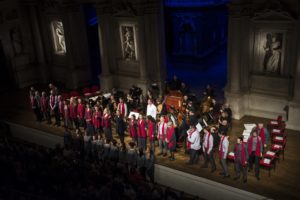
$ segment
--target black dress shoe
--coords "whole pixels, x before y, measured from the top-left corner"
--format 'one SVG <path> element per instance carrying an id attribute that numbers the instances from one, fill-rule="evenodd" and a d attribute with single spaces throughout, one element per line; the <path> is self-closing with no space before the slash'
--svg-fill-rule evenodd
<path id="1" fill-rule="evenodd" d="M 257 175 L 256 178 L 259 182 L 260 178 L 259 175 L 258 177 Z"/>
<path id="2" fill-rule="evenodd" d="M 214 173 L 216 170 L 217 169 L 213 169 L 212 168 L 211 173 Z"/>
<path id="3" fill-rule="evenodd" d="M 202 165 L 201 168 L 208 168 L 208 166 L 206 165 Z"/>
<path id="4" fill-rule="evenodd" d="M 244 178 L 243 183 L 247 183 L 247 179 L 245 179 Z"/>
<path id="5" fill-rule="evenodd" d="M 229 178 L 230 178 L 230 175 L 224 175 L 223 177 L 224 179 Z"/>
<path id="6" fill-rule="evenodd" d="M 167 156 L 166 152 L 164 155 L 163 153 L 163 157 L 166 157 Z"/>
<path id="7" fill-rule="evenodd" d="M 237 180 L 240 179 L 240 176 L 235 176 L 237 177 L 233 178 L 233 180 Z"/>
<path id="8" fill-rule="evenodd" d="M 224 172 L 221 172 L 218 174 L 224 176 L 225 175 Z"/>

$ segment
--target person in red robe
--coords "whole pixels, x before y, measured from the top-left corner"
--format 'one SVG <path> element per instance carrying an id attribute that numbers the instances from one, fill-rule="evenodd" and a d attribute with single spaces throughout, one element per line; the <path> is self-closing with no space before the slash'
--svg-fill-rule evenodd
<path id="1" fill-rule="evenodd" d="M 127 116 L 128 112 L 127 105 L 124 101 L 122 97 L 121 98 L 120 96 L 119 101 L 117 108 L 117 111 L 119 111 L 121 117 L 123 118 Z"/>
<path id="2" fill-rule="evenodd" d="M 106 139 L 112 141 L 113 139 L 111 128 L 111 116 L 110 112 L 108 108 L 105 108 L 103 112 L 101 126 L 102 124 L 103 129 Z"/>
<path id="3" fill-rule="evenodd" d="M 70 115 L 71 127 L 75 126 L 76 132 L 77 134 L 79 129 L 79 128 L 77 116 L 77 102 L 75 97 L 71 97 L 70 100 L 70 105 L 69 107 L 70 111 Z"/>
<path id="4" fill-rule="evenodd" d="M 64 103 L 63 99 L 61 95 L 58 95 L 58 103 L 59 115 L 60 119 L 64 121 L 63 116 L 64 118 Z"/>
<path id="5" fill-rule="evenodd" d="M 269 133 L 267 129 L 268 128 L 265 128 L 263 123 L 258 123 L 257 125 L 259 136 L 262 139 L 263 149 L 266 149 L 267 147 L 267 146 L 269 139 Z"/>
<path id="6" fill-rule="evenodd" d="M 235 165 L 236 177 L 233 179 L 236 180 L 240 179 L 240 173 L 242 170 L 243 176 L 243 182 L 246 183 L 247 181 L 247 169 L 248 151 L 247 144 L 243 142 L 243 137 L 238 137 L 237 139 L 237 143 L 235 146 L 234 150 L 235 156 L 235 161 L 234 159 Z"/>
<path id="7" fill-rule="evenodd" d="M 71 126 L 70 114 L 70 110 L 69 105 L 67 100 L 64 100 L 63 116 L 64 124 L 65 129 L 69 129 Z"/>
<path id="8" fill-rule="evenodd" d="M 51 124 L 51 119 L 49 109 L 49 99 L 46 95 L 46 91 L 45 93 L 43 90 L 42 95 L 40 99 L 41 111 L 44 119 L 48 121 L 46 122 L 49 124 Z"/>
<path id="9" fill-rule="evenodd" d="M 260 169 L 259 163 L 260 159 L 262 156 L 263 146 L 261 137 L 258 136 L 258 130 L 255 128 L 252 132 L 252 133 L 248 139 L 247 145 L 248 144 L 249 162 L 249 171 L 251 171 L 253 166 L 253 162 L 255 162 L 255 175 L 257 180 L 260 180 L 259 173 L 259 167 Z"/>
<path id="10" fill-rule="evenodd" d="M 92 123 L 95 129 L 97 135 L 98 133 L 102 139 L 103 135 L 102 137 L 101 126 L 101 113 L 99 107 L 100 106 L 95 105 L 95 110 L 92 117 Z"/>
<path id="11" fill-rule="evenodd" d="M 148 115 L 150 116 L 147 116 L 147 122 L 146 120 L 147 128 L 147 136 L 149 140 L 150 148 L 150 150 L 154 151 L 155 145 L 154 146 L 155 138 L 154 134 L 155 128 L 155 120 L 151 117 L 153 116 Z"/>
<path id="12" fill-rule="evenodd" d="M 143 115 L 141 114 L 139 115 L 138 126 L 138 147 L 144 149 L 142 150 L 146 150 L 146 138 L 147 136 L 146 131 L 145 120 L 143 119 Z"/>
<path id="13" fill-rule="evenodd" d="M 85 107 L 83 103 L 82 102 L 81 98 L 78 98 L 77 113 L 77 118 L 79 123 L 79 127 L 83 127 L 85 131 L 86 128 L 86 125 L 84 117 L 85 113 Z"/>
<path id="14" fill-rule="evenodd" d="M 137 140 L 137 124 L 135 115 L 131 115 L 130 117 L 129 126 L 129 134 L 133 141 L 136 142 Z"/>
<path id="15" fill-rule="evenodd" d="M 174 127 L 172 121 L 169 121 L 168 124 L 167 128 L 167 132 L 165 140 L 166 142 L 171 155 L 169 156 L 171 157 L 169 157 L 171 161 L 175 161 L 174 152 L 176 148 L 176 136 Z"/>
<path id="16" fill-rule="evenodd" d="M 94 134 L 94 127 L 92 123 L 92 110 L 89 103 L 86 103 L 85 112 L 86 130 L 85 130 L 88 136 L 93 136 Z"/>

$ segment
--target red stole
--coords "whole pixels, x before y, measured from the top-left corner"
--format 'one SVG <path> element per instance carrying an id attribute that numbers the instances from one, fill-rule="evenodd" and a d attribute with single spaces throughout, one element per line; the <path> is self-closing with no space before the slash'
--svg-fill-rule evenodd
<path id="1" fill-rule="evenodd" d="M 260 131 L 259 135 L 262 141 L 263 146 L 265 143 L 265 131 L 263 126 L 260 130 Z"/>
<path id="2" fill-rule="evenodd" d="M 74 119 L 77 118 L 77 105 L 71 104 L 69 108 L 70 110 L 70 118 Z"/>
<path id="3" fill-rule="evenodd" d="M 103 113 L 102 120 L 102 126 L 106 128 L 110 128 L 110 115 L 104 114 Z"/>
<path id="4" fill-rule="evenodd" d="M 207 141 L 205 151 L 207 154 L 209 147 L 210 149 L 210 142 L 209 141 L 211 134 L 212 133 L 208 132 L 207 140 L 206 143 Z"/>
<path id="5" fill-rule="evenodd" d="M 78 104 L 77 109 L 77 114 L 78 114 L 80 119 L 83 119 L 84 117 L 84 105 L 82 104 Z"/>
<path id="6" fill-rule="evenodd" d="M 241 146 L 242 144 L 241 151 L 241 161 L 244 168 L 246 166 L 245 153 L 245 149 L 243 141 L 242 143 Z M 238 157 L 238 144 L 236 144 L 235 160 L 237 163 Z"/>
<path id="7" fill-rule="evenodd" d="M 154 129 L 154 123 L 150 120 L 147 121 L 148 127 L 148 136 L 150 140 L 153 140 L 154 138 L 154 132 L 153 127 Z"/>
<path id="8" fill-rule="evenodd" d="M 90 108 L 86 108 L 85 113 L 85 118 L 87 123 L 90 124 L 91 124 L 91 109 Z"/>
<path id="9" fill-rule="evenodd" d="M 99 111 L 95 111 L 95 113 L 93 115 L 92 122 L 95 127 L 96 128 L 100 128 L 100 119 L 99 121 L 100 116 L 100 112 Z"/>
<path id="10" fill-rule="evenodd" d="M 257 136 L 257 141 L 255 153 L 256 156 L 260 156 L 260 144 L 261 140 L 259 136 Z M 252 135 L 249 139 L 248 144 L 248 151 L 249 155 L 251 154 L 252 150 L 253 141 L 253 137 Z"/>
<path id="11" fill-rule="evenodd" d="M 59 110 L 60 114 L 63 114 L 64 112 L 64 105 L 63 101 L 59 101 Z"/>
<path id="12" fill-rule="evenodd" d="M 145 138 L 146 136 L 145 125 L 144 120 L 139 120 L 138 123 L 138 137 Z"/>
<path id="13" fill-rule="evenodd" d="M 159 131 L 161 132 L 157 131 L 162 134 L 158 134 L 159 138 L 160 139 L 165 140 L 165 133 L 164 132 L 165 128 L 163 127 L 165 127 L 165 123 L 162 124 L 162 129 Z M 160 127 L 161 121 L 158 125 L 158 130 Z"/>
<path id="14" fill-rule="evenodd" d="M 130 134 L 131 138 L 136 138 L 136 131 L 134 125 L 135 127 L 135 123 L 134 120 L 131 120 L 130 123 Z"/>
<path id="15" fill-rule="evenodd" d="M 219 153 L 220 155 L 220 159 L 223 159 L 223 153 L 224 155 L 223 148 L 223 142 L 225 138 L 225 136 L 222 136 L 222 138 L 220 144 L 220 149 Z"/>
<path id="16" fill-rule="evenodd" d="M 186 143 L 186 147 L 188 151 L 191 147 L 191 144 L 187 138 Z M 190 129 L 190 131 L 188 133 L 188 137 L 191 137 L 192 135 L 195 131 L 195 129 Z"/>
<path id="17" fill-rule="evenodd" d="M 64 105 L 64 118 L 67 119 L 70 117 L 69 106 L 68 105 Z"/>
<path id="18" fill-rule="evenodd" d="M 44 113 L 45 112 L 48 110 L 47 98 L 43 96 L 42 95 L 40 102 L 41 100 L 41 109 Z"/>
<path id="19" fill-rule="evenodd" d="M 118 108 L 119 111 L 121 116 L 124 117 L 125 113 L 125 108 L 124 103 L 119 103 Z"/>
<path id="20" fill-rule="evenodd" d="M 168 146 L 169 148 L 173 148 L 174 144 L 174 139 L 173 141 L 174 135 L 174 127 L 169 128 L 168 126 L 167 131 L 166 138 L 168 141 Z"/>
<path id="21" fill-rule="evenodd" d="M 50 103 L 51 107 L 54 107 L 55 103 L 55 97 L 52 95 L 50 95 Z"/>

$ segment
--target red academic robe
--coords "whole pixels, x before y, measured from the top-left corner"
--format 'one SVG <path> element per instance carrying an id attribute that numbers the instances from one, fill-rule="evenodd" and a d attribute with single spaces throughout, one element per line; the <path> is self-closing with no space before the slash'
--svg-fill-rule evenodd
<path id="1" fill-rule="evenodd" d="M 90 108 L 86 108 L 85 111 L 85 119 L 87 124 L 91 124 L 92 122 L 92 110 Z"/>
<path id="2" fill-rule="evenodd" d="M 134 120 L 130 120 L 129 125 L 129 133 L 131 138 L 136 139 L 137 135 L 136 131 L 135 122 Z"/>
<path id="3" fill-rule="evenodd" d="M 84 119 L 85 109 L 83 104 L 78 104 L 77 109 L 77 115 L 78 115 L 80 119 Z"/>
<path id="4" fill-rule="evenodd" d="M 145 122 L 144 120 L 138 120 L 138 137 L 141 138 L 146 138 Z"/>
<path id="5" fill-rule="evenodd" d="M 70 111 L 70 118 L 72 119 L 76 119 L 77 117 L 77 105 L 72 105 L 72 103 L 69 107 Z"/>
<path id="6" fill-rule="evenodd" d="M 151 120 L 147 120 L 148 128 L 148 137 L 150 141 L 154 141 L 154 124 Z"/>
<path id="7" fill-rule="evenodd" d="M 176 147 L 176 138 L 175 134 L 174 127 L 168 127 L 167 130 L 166 138 L 168 142 L 168 149 L 172 151 L 174 151 Z"/>
<path id="8" fill-rule="evenodd" d="M 40 98 L 41 111 L 44 112 L 50 111 L 49 110 L 49 103 L 47 97 L 43 96 Z"/>
<path id="9" fill-rule="evenodd" d="M 95 128 L 99 128 L 97 129 L 101 128 L 100 117 L 101 115 L 99 111 L 96 111 L 93 113 L 92 122 Z"/>

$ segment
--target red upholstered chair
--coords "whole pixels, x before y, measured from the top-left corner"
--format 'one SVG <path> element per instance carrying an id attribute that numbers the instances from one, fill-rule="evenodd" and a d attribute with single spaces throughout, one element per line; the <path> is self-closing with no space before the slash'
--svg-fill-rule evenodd
<path id="1" fill-rule="evenodd" d="M 95 85 L 93 85 L 90 89 L 90 93 L 95 94 L 99 94 L 100 93 L 100 89 L 99 86 Z"/>
<path id="2" fill-rule="evenodd" d="M 284 159 L 284 153 L 286 145 L 287 139 L 286 137 L 285 139 L 284 139 L 282 144 L 272 144 L 271 149 L 271 151 L 276 152 L 276 153 L 278 157 L 278 159 L 281 152 L 283 155 L 283 161 Z M 279 162 L 279 159 L 278 160 Z"/>
<path id="3" fill-rule="evenodd" d="M 82 92 L 85 97 L 88 97 L 92 95 L 92 94 L 90 90 L 90 88 L 83 88 Z"/>
<path id="4" fill-rule="evenodd" d="M 234 162 L 235 158 L 235 153 L 233 152 L 229 152 L 227 156 L 227 160 L 232 161 Z"/>
<path id="5" fill-rule="evenodd" d="M 260 167 L 262 167 L 268 169 L 269 173 L 269 178 L 271 174 L 271 169 L 273 168 L 274 164 L 274 159 L 267 158 L 263 157 L 260 161 Z M 274 169 L 275 171 L 275 166 Z"/>
<path id="6" fill-rule="evenodd" d="M 74 90 L 75 91 L 71 91 L 70 94 L 71 97 L 79 97 L 79 93 L 78 92 Z"/>
<path id="7" fill-rule="evenodd" d="M 283 136 L 284 135 L 284 131 L 281 129 L 272 129 L 271 134 L 272 137 L 277 136 Z"/>
<path id="8" fill-rule="evenodd" d="M 62 93 L 62 95 L 61 95 L 63 100 L 66 100 L 70 98 L 70 95 L 67 93 Z"/>

